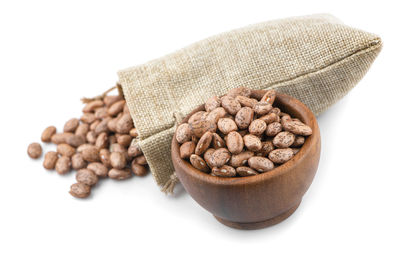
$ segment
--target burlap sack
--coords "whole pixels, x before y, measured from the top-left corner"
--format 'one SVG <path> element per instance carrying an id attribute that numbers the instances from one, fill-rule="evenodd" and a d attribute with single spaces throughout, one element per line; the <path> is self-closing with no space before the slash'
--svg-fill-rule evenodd
<path id="1" fill-rule="evenodd" d="M 122 70 L 118 74 L 128 106 L 139 134 L 139 142 L 157 184 L 171 186 L 176 180 L 170 154 L 171 139 L 177 124 L 181 117 L 187 114 L 211 96 L 224 94 L 231 88 L 245 86 L 254 89 L 274 88 L 281 92 L 292 95 L 307 105 L 317 116 L 345 95 L 364 75 L 380 51 L 383 44 L 378 36 L 346 26 L 330 15 L 312 15 L 272 21 L 253 25 L 214 36 L 191 45 L 166 56 L 151 61 L 142 65 Z"/>

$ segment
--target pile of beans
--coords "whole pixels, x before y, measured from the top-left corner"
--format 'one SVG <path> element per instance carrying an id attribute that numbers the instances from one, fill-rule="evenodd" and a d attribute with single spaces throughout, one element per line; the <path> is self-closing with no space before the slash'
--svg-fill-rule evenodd
<path id="1" fill-rule="evenodd" d="M 56 151 L 50 151 L 45 154 L 43 164 L 44 169 L 53 170 L 62 175 L 69 173 L 72 169 L 77 171 L 76 176 L 76 183 L 71 185 L 70 192 L 71 195 L 78 198 L 85 198 L 89 196 L 91 192 L 91 188 L 96 185 L 99 179 L 108 177 L 113 179 L 120 180 L 130 178 L 133 174 L 139 176 L 143 176 L 147 174 L 148 170 L 147 162 L 137 142 L 136 138 L 138 134 L 131 117 L 125 100 L 119 95 L 114 96 L 106 96 L 102 99 L 96 99 L 87 103 L 83 109 L 83 115 L 79 118 L 73 118 L 67 121 L 64 126 L 63 132 L 57 133 L 56 127 L 52 126 L 47 127 L 43 132 L 41 138 L 42 142 L 47 143 L 53 143 L 57 145 Z M 28 155 L 34 159 L 41 157 L 42 153 L 42 146 L 38 143 L 31 143 L 28 148 Z"/>
<path id="2" fill-rule="evenodd" d="M 232 89 L 223 97 L 214 96 L 208 99 L 205 104 L 205 111 L 196 112 L 189 118 L 188 123 L 184 123 L 178 126 L 176 132 L 176 139 L 180 144 L 180 157 L 189 161 L 197 169 L 205 173 L 220 177 L 251 176 L 270 171 L 276 167 L 290 160 L 299 150 L 304 143 L 307 136 L 312 135 L 312 129 L 297 118 L 293 118 L 288 114 L 281 111 L 278 107 L 274 107 L 276 92 L 272 90 L 267 91 L 259 101 L 251 97 L 251 90 L 244 87 Z"/>

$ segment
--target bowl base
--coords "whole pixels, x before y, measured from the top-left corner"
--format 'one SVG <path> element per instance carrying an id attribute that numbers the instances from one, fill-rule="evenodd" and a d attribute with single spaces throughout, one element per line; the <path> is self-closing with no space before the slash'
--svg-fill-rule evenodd
<path id="1" fill-rule="evenodd" d="M 223 219 L 214 215 L 215 218 L 221 223 L 225 225 L 236 229 L 247 230 L 252 230 L 264 228 L 277 224 L 281 222 L 287 218 L 296 211 L 301 202 L 301 200 L 299 203 L 285 212 L 279 215 L 264 221 L 257 222 L 247 223 L 234 222 Z"/>

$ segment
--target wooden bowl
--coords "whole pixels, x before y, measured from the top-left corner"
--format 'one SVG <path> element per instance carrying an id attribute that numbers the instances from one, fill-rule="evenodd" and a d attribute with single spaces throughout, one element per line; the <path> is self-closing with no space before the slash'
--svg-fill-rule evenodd
<path id="1" fill-rule="evenodd" d="M 179 157 L 179 144 L 174 136 L 172 143 L 172 158 L 176 173 L 184 188 L 200 205 L 213 214 L 218 221 L 230 227 L 241 229 L 259 229 L 276 224 L 286 219 L 296 210 L 313 179 L 318 166 L 320 155 L 320 133 L 316 118 L 310 110 L 302 103 L 294 98 L 284 94 L 278 94 L 274 105 L 279 107 L 283 111 L 288 113 L 293 117 L 297 117 L 312 128 L 313 134 L 308 137 L 298 153 L 289 161 L 271 171 L 254 176 L 246 177 L 224 178 L 212 176 L 196 169 L 188 162 Z M 260 99 L 266 91 L 258 90 L 252 92 L 252 97 Z M 204 104 L 196 109 L 182 121 L 187 122 L 190 116 L 196 112 L 204 109 Z"/>

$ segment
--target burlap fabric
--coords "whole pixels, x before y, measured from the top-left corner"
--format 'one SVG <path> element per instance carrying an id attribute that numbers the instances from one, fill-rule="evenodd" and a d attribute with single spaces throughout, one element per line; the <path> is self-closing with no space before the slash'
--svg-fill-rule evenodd
<path id="1" fill-rule="evenodd" d="M 153 60 L 142 65 L 122 70 L 118 74 L 128 106 L 139 134 L 139 142 L 146 157 L 153 175 L 157 183 L 162 186 L 169 180 L 174 171 L 170 154 L 170 144 L 178 120 L 211 96 L 224 94 L 231 88 L 245 86 L 254 89 L 274 88 L 281 92 L 292 95 L 307 105 L 317 116 L 345 95 L 364 75 L 380 51 L 383 44 L 378 36 L 346 26 L 330 15 L 313 15 L 272 21 L 253 25 L 214 36 L 191 45 L 166 56 Z"/>

